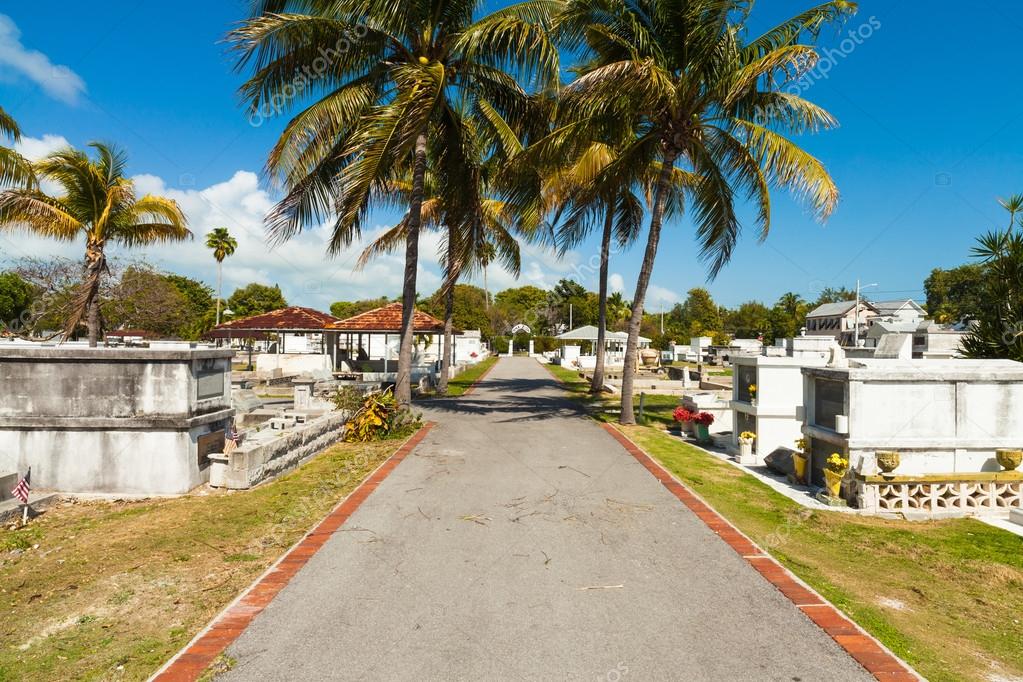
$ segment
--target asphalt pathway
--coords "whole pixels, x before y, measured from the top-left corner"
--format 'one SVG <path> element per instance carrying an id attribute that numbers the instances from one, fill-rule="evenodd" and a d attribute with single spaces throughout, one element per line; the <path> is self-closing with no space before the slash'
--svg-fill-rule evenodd
<path id="1" fill-rule="evenodd" d="M 431 402 L 426 417 L 439 423 L 253 622 L 227 652 L 237 663 L 223 679 L 234 680 L 814 680 L 865 680 L 873 678 L 671 494 L 595 422 L 587 418 L 535 360 L 503 358 L 471 396 Z"/>

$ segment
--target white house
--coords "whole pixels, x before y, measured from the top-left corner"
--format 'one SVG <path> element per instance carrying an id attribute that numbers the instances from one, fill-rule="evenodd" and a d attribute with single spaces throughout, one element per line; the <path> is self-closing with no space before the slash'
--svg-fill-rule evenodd
<path id="1" fill-rule="evenodd" d="M 855 301 L 845 301 L 820 305 L 807 315 L 805 327 L 807 336 L 830 336 L 834 338 L 843 346 L 854 346 L 855 331 L 858 325 L 861 339 L 867 330 L 871 320 L 879 315 L 879 311 L 871 303 L 861 300 L 858 307 Z"/>

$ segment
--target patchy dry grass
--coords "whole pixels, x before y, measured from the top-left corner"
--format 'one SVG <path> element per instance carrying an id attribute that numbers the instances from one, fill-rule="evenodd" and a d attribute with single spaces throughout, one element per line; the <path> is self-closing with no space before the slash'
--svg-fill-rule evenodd
<path id="1" fill-rule="evenodd" d="M 129 502 L 97 502 L 70 504 L 55 508 L 23 529 L 0 532 L 0 680 L 141 680 L 150 675 L 399 446 L 399 440 L 335 446 L 288 476 L 253 490 Z"/>
<path id="2" fill-rule="evenodd" d="M 807 510 L 769 488 L 753 477 L 653 427 L 623 427 L 625 433 L 766 550 L 932 681 L 1023 679 L 1023 539 L 975 520 L 963 519 L 929 522 L 912 522 Z"/>

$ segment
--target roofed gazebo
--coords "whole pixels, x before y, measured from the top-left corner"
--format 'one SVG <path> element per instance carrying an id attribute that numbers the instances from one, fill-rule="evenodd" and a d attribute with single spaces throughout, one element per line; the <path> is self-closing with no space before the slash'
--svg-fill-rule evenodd
<path id="1" fill-rule="evenodd" d="M 229 321 L 216 326 L 205 335 L 210 338 L 231 340 L 236 339 L 260 340 L 269 342 L 276 340 L 276 346 L 269 346 L 274 352 L 270 354 L 278 358 L 270 368 L 261 354 L 258 369 L 288 369 L 285 364 L 297 365 L 293 368 L 300 371 L 314 368 L 297 366 L 310 363 L 286 362 L 279 357 L 288 354 L 320 355 L 333 358 L 336 353 L 337 333 L 329 330 L 329 326 L 342 320 L 330 315 L 308 307 L 292 306 L 265 313 Z M 322 368 L 328 371 L 337 365 L 331 362 Z M 289 348 L 289 336 L 293 340 Z"/>
<path id="2" fill-rule="evenodd" d="M 339 333 L 337 359 L 348 363 L 352 370 L 392 372 L 396 369 L 397 355 L 400 338 L 403 307 L 399 301 L 332 323 L 329 330 Z M 444 324 L 441 320 L 418 309 L 414 311 L 413 324 L 414 334 L 418 337 L 428 336 L 429 342 L 425 344 L 417 344 L 413 351 L 413 366 L 418 366 L 421 374 L 426 370 L 432 373 L 433 369 L 427 366 L 437 362 L 443 357 L 442 352 Z M 461 334 L 461 330 L 455 330 L 454 334 Z"/>

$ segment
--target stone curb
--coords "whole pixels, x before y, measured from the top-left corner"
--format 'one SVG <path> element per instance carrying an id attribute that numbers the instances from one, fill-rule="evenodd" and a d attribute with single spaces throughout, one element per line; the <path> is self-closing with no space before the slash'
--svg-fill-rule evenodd
<path id="1" fill-rule="evenodd" d="M 254 619 L 347 520 L 394 469 L 426 436 L 434 424 L 426 423 L 393 454 L 383 462 L 311 530 L 268 569 L 186 646 L 150 678 L 150 682 L 191 682 L 198 679 L 204 672 L 242 633 Z"/>

